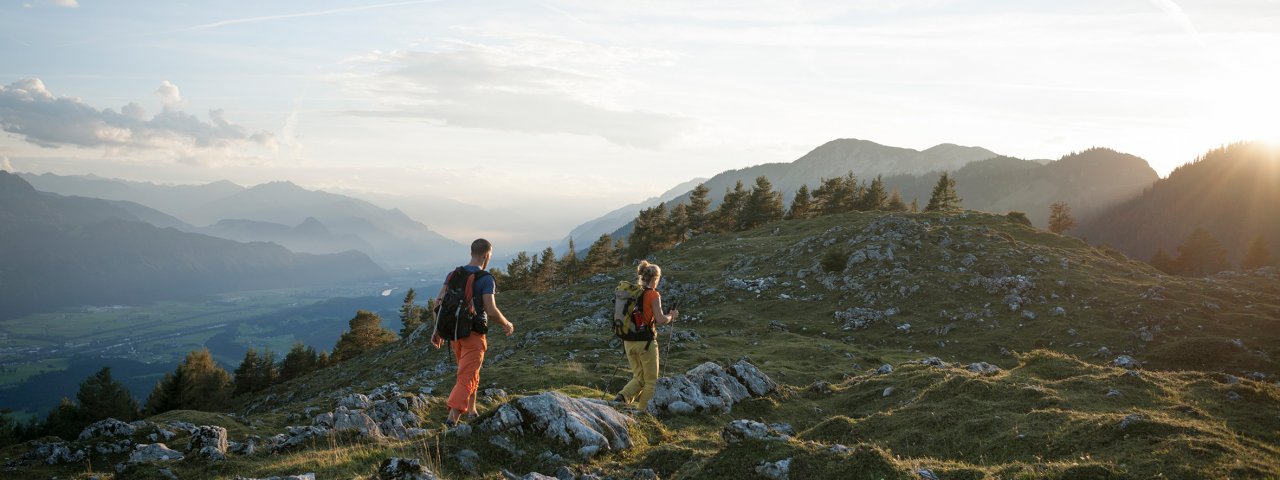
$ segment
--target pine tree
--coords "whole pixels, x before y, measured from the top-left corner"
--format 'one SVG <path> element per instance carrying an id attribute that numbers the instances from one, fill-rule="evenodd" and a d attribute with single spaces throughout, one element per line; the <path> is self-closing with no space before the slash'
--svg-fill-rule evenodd
<path id="1" fill-rule="evenodd" d="M 326 368 L 332 366 L 335 362 L 331 354 L 327 351 L 320 351 L 317 356 L 317 360 L 316 364 L 318 369 L 321 368 Z"/>
<path id="2" fill-rule="evenodd" d="M 708 230 L 708 218 L 710 203 L 709 195 L 710 189 L 704 184 L 701 183 L 690 192 L 690 198 L 688 207 L 686 211 L 688 228 L 696 234 L 704 232 Z"/>
<path id="3" fill-rule="evenodd" d="M 844 176 L 831 178 L 823 178 L 819 186 L 813 193 L 815 209 L 825 215 L 842 213 L 853 211 L 858 201 L 857 177 L 851 172 Z"/>
<path id="4" fill-rule="evenodd" d="M 64 396 L 58 406 L 50 411 L 43 424 L 44 434 L 60 437 L 65 440 L 76 440 L 79 434 L 88 423 L 80 407 Z"/>
<path id="5" fill-rule="evenodd" d="M 400 310 L 400 318 L 402 325 L 400 332 L 401 338 L 406 338 L 410 335 L 422 324 L 421 319 L 421 307 L 415 305 L 415 298 L 416 294 L 413 288 L 409 288 L 407 292 Z"/>
<path id="6" fill-rule="evenodd" d="M 755 184 L 748 195 L 739 215 L 737 230 L 748 230 L 781 219 L 784 213 L 782 194 L 773 190 L 771 182 L 764 175 L 756 178 Z"/>
<path id="7" fill-rule="evenodd" d="M 861 210 L 868 211 L 885 209 L 888 205 L 888 195 L 883 181 L 881 176 L 877 176 L 865 190 L 862 195 L 861 206 Z"/>
<path id="8" fill-rule="evenodd" d="M 1266 266 L 1274 265 L 1274 259 L 1265 239 L 1262 235 L 1258 235 L 1252 240 L 1244 257 L 1241 261 L 1241 268 L 1245 270 L 1251 270 Z"/>
<path id="9" fill-rule="evenodd" d="M 813 203 L 807 185 L 802 184 L 797 190 L 793 197 L 792 202 L 785 216 L 786 219 L 800 219 L 809 218 L 813 212 Z"/>
<path id="10" fill-rule="evenodd" d="M 173 410 L 184 409 L 182 392 L 187 381 L 183 370 L 179 367 L 172 372 L 166 373 L 146 399 L 144 411 L 145 415 L 150 416 Z"/>
<path id="11" fill-rule="evenodd" d="M 233 395 L 238 396 L 260 390 L 263 386 L 259 384 L 258 371 L 258 355 L 256 349 L 250 348 L 246 353 L 241 363 L 234 371 L 234 375 L 233 379 L 234 385 Z"/>
<path id="12" fill-rule="evenodd" d="M 232 379 L 230 374 L 216 364 L 208 348 L 199 350 L 190 352 L 178 368 L 182 370 L 186 379 L 185 384 L 181 385 L 181 408 L 206 411 L 220 411 L 229 405 L 232 392 Z"/>
<path id="13" fill-rule="evenodd" d="M 297 342 L 286 355 L 282 362 L 280 370 L 280 381 L 284 382 L 318 370 L 318 359 L 317 354 L 314 348 L 303 344 L 302 342 Z"/>
<path id="14" fill-rule="evenodd" d="M 538 269 L 533 279 L 533 284 L 530 290 L 537 292 L 543 292 L 551 290 L 557 286 L 556 281 L 559 269 L 559 267 L 555 253 L 552 247 L 548 247 L 543 250 L 538 266 Z"/>
<path id="15" fill-rule="evenodd" d="M 910 205 L 910 210 L 908 210 L 912 213 L 917 213 L 919 212 L 918 201 L 918 197 L 914 198 Z"/>
<path id="16" fill-rule="evenodd" d="M 515 290 L 527 290 L 529 284 L 531 259 L 526 251 L 520 251 L 512 261 L 508 265 L 506 270 L 507 276 L 507 281 L 504 285 L 504 289 Z"/>
<path id="17" fill-rule="evenodd" d="M 613 251 L 614 255 L 609 268 L 614 268 L 619 267 L 625 264 L 627 260 L 627 253 L 628 247 L 622 238 L 620 238 L 615 240 Z"/>
<path id="18" fill-rule="evenodd" d="M 265 389 L 279 382 L 280 380 L 279 370 L 275 360 L 275 353 L 271 351 L 269 347 L 264 347 L 262 353 L 260 354 L 255 372 L 255 378 L 259 386 L 259 390 Z"/>
<path id="19" fill-rule="evenodd" d="M 135 420 L 138 416 L 139 410 L 139 405 L 122 383 L 112 378 L 110 367 L 104 367 L 81 383 L 76 396 L 86 424 L 91 423 L 108 418 L 112 418 L 127 422 Z"/>
<path id="20" fill-rule="evenodd" d="M 903 200 L 900 194 L 897 190 L 894 190 L 890 196 L 886 206 L 886 210 L 897 212 L 904 212 L 908 210 L 908 207 Z"/>
<path id="21" fill-rule="evenodd" d="M 1177 265 L 1174 259 L 1169 256 L 1163 248 L 1159 248 L 1149 262 L 1153 267 L 1167 274 L 1175 275 L 1179 273 L 1177 270 Z"/>
<path id="22" fill-rule="evenodd" d="M 612 237 L 608 234 L 602 234 L 589 248 L 584 261 L 584 275 L 587 276 L 595 275 L 606 271 L 611 266 L 613 254 L 612 247 Z"/>
<path id="23" fill-rule="evenodd" d="M 1049 229 L 1052 233 L 1062 234 L 1076 226 L 1076 221 L 1071 212 L 1070 206 L 1066 202 L 1059 201 L 1054 203 L 1050 206 Z"/>
<path id="24" fill-rule="evenodd" d="M 374 350 L 381 346 L 396 341 L 396 334 L 381 326 L 381 318 L 375 313 L 360 309 L 349 323 L 350 329 L 341 335 L 334 348 L 331 360 L 336 363 L 345 361 L 363 353 Z"/>
<path id="25" fill-rule="evenodd" d="M 668 237 L 661 243 L 664 247 L 669 245 L 673 245 L 681 242 L 686 239 L 690 232 L 690 226 L 688 212 L 688 207 L 683 203 L 679 203 L 669 211 L 666 221 L 664 229 Z"/>
<path id="26" fill-rule="evenodd" d="M 1231 268 L 1226 257 L 1226 252 L 1218 240 L 1202 227 L 1197 227 L 1190 235 L 1184 244 L 1178 247 L 1179 254 L 1176 263 L 1176 269 L 1181 275 L 1196 276 L 1204 276 L 1213 274 Z"/>
<path id="27" fill-rule="evenodd" d="M 582 273 L 582 266 L 577 256 L 576 245 L 571 237 L 569 241 L 568 249 L 558 262 L 560 271 L 559 275 L 564 285 L 574 285 L 580 280 Z"/>
<path id="28" fill-rule="evenodd" d="M 668 238 L 666 234 L 666 209 L 664 203 L 642 210 L 633 222 L 632 232 L 628 238 L 626 254 L 629 259 L 636 259 L 643 258 L 650 253 L 663 247 Z"/>
<path id="29" fill-rule="evenodd" d="M 738 181 L 732 190 L 727 189 L 718 208 L 710 214 L 712 227 L 708 230 L 719 232 L 727 232 L 734 231 L 738 225 L 738 221 L 749 194 L 742 182 Z"/>
<path id="30" fill-rule="evenodd" d="M 925 209 L 926 212 L 952 212 L 960 210 L 961 199 L 956 194 L 956 184 L 955 179 L 944 172 L 940 177 L 932 192 L 929 202 Z"/>

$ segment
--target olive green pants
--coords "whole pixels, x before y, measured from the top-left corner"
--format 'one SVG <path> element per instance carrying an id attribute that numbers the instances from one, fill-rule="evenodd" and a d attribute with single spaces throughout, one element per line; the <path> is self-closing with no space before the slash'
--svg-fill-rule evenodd
<path id="1" fill-rule="evenodd" d="M 653 397 L 658 376 L 659 364 L 659 353 L 658 342 L 655 340 L 651 342 L 645 341 L 624 341 L 624 350 L 633 374 L 633 379 L 622 389 L 621 394 L 628 402 L 637 400 L 641 408 L 647 408 L 649 400 Z"/>

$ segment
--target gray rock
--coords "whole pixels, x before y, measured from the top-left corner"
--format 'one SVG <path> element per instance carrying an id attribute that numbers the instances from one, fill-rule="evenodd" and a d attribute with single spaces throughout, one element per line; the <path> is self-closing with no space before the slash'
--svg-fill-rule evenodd
<path id="1" fill-rule="evenodd" d="M 438 480 L 437 476 L 417 459 L 408 459 L 393 457 L 383 461 L 378 470 L 378 480 Z"/>
<path id="2" fill-rule="evenodd" d="M 774 480 L 788 480 L 792 458 L 787 458 L 774 462 L 763 462 L 754 468 L 756 473 L 766 478 Z"/>
<path id="3" fill-rule="evenodd" d="M 78 439 L 82 441 L 97 437 L 115 438 L 120 437 L 128 437 L 132 436 L 137 432 L 137 428 L 130 424 L 113 418 L 108 418 L 89 425 L 79 434 Z"/>
<path id="4" fill-rule="evenodd" d="M 1060 306 L 1058 306 L 1051 309 L 1050 314 L 1052 316 L 1065 316 L 1066 312 L 1064 308 Z"/>
<path id="5" fill-rule="evenodd" d="M 203 456 L 205 447 L 210 447 L 224 457 L 228 449 L 228 432 L 224 427 L 218 426 L 200 426 L 193 432 L 187 448 L 187 452 L 199 451 Z"/>
<path id="6" fill-rule="evenodd" d="M 371 438 L 381 438 L 383 435 L 378 423 L 373 420 L 373 418 L 361 411 L 350 411 L 343 407 L 339 407 L 334 413 L 334 423 L 333 430 L 337 432 L 350 431 L 354 431 Z"/>
<path id="7" fill-rule="evenodd" d="M 518 429 L 522 424 L 524 420 L 522 415 L 518 409 L 509 403 L 502 405 L 488 418 L 480 424 L 480 428 L 487 431 L 498 432 L 509 431 L 513 429 Z"/>
<path id="8" fill-rule="evenodd" d="M 179 477 L 171 470 L 167 468 L 161 468 L 158 472 L 160 475 L 170 480 L 178 480 Z"/>
<path id="9" fill-rule="evenodd" d="M 578 455 L 584 462 L 588 461 L 600 453 L 600 446 L 596 445 L 587 445 L 578 449 Z"/>
<path id="10" fill-rule="evenodd" d="M 555 477 L 558 480 L 577 480 L 577 475 L 567 466 L 562 465 L 557 469 Z"/>
<path id="11" fill-rule="evenodd" d="M 64 442 L 57 442 L 45 443 L 36 441 L 34 444 L 34 448 L 23 456 L 23 460 L 36 461 L 51 465 L 66 463 L 78 463 L 82 462 L 87 458 L 87 454 L 85 450 L 73 450 Z"/>
<path id="12" fill-rule="evenodd" d="M 893 369 L 892 365 L 886 363 L 881 366 L 877 369 L 876 373 L 880 375 L 886 375 L 892 373 Z"/>
<path id="13" fill-rule="evenodd" d="M 316 477 L 314 473 L 303 473 L 305 474 L 281 476 L 277 476 L 262 478 L 235 477 L 235 480 L 316 480 Z"/>
<path id="14" fill-rule="evenodd" d="M 227 459 L 225 452 L 216 448 L 216 447 L 209 445 L 201 448 L 198 452 L 199 455 L 210 460 L 218 461 L 222 461 Z"/>
<path id="15" fill-rule="evenodd" d="M 896 389 L 892 386 L 887 386 L 882 392 L 882 397 L 887 397 L 891 395 L 894 391 Z"/>
<path id="16" fill-rule="evenodd" d="M 1230 391 L 1228 392 L 1227 392 L 1226 396 L 1229 400 L 1236 401 L 1243 399 L 1242 395 L 1235 391 Z"/>
<path id="17" fill-rule="evenodd" d="M 752 396 L 762 396 L 776 391 L 778 387 L 777 383 L 758 369 L 758 368 L 745 360 L 740 360 L 730 366 L 728 370 L 731 375 L 745 385 Z"/>
<path id="18" fill-rule="evenodd" d="M 128 463 L 133 464 L 148 462 L 171 461 L 183 460 L 183 454 L 175 450 L 170 449 L 164 443 L 156 443 L 154 444 L 138 444 L 130 455 Z"/>
<path id="19" fill-rule="evenodd" d="M 478 473 L 478 466 L 480 459 L 479 454 L 473 450 L 467 449 L 463 449 L 457 453 L 456 457 L 461 469 L 470 474 L 474 475 Z"/>
<path id="20" fill-rule="evenodd" d="M 923 480 L 941 480 L 941 478 L 935 474 L 932 470 L 926 469 L 921 469 L 914 472 Z"/>
<path id="21" fill-rule="evenodd" d="M 784 440 L 789 438 L 789 434 L 778 430 L 773 426 L 747 419 L 738 419 L 732 421 L 722 429 L 721 436 L 726 443 L 735 444 L 747 440 Z M 785 424 L 776 424 L 793 432 L 790 426 Z"/>
<path id="22" fill-rule="evenodd" d="M 663 412 L 677 414 L 686 414 L 698 411 L 714 411 L 727 412 L 731 410 L 733 404 L 754 396 L 760 396 L 776 391 L 778 387 L 775 382 L 753 365 L 744 360 L 731 365 L 727 370 L 712 362 L 708 362 L 698 366 L 679 376 L 659 378 L 653 398 L 647 408 L 654 413 Z"/>
<path id="23" fill-rule="evenodd" d="M 454 436 L 458 437 L 463 438 L 469 437 L 473 432 L 473 428 L 470 424 L 464 423 L 459 423 L 453 428 L 448 431 L 448 434 Z"/>
<path id="24" fill-rule="evenodd" d="M 1122 396 L 1122 392 L 1116 389 L 1112 388 L 1113 389 L 1109 389 L 1105 396 L 1109 398 L 1114 398 Z"/>
<path id="25" fill-rule="evenodd" d="M 982 374 L 994 374 L 1001 371 L 1000 367 L 986 362 L 977 362 L 969 365 L 967 369 L 972 372 Z"/>
<path id="26" fill-rule="evenodd" d="M 514 402 L 521 412 L 526 426 L 548 438 L 556 440 L 567 445 L 593 445 L 605 449 L 626 449 L 633 445 L 628 429 L 633 420 L 603 402 L 571 397 L 554 391 L 523 397 Z"/>
<path id="27" fill-rule="evenodd" d="M 1112 363 L 1115 366 L 1128 369 L 1138 368 L 1138 362 L 1133 358 L 1127 355 L 1120 355 L 1113 360 Z"/>
<path id="28" fill-rule="evenodd" d="M 344 397 L 338 401 L 337 406 L 353 410 L 361 410 L 369 408 L 372 406 L 372 402 L 369 397 L 363 394 L 355 393 Z"/>
<path id="29" fill-rule="evenodd" d="M 1136 414 L 1130 414 L 1122 418 L 1122 419 L 1118 424 L 1118 429 L 1123 429 L 1127 428 L 1132 425 L 1142 422 L 1146 420 L 1142 415 Z"/>

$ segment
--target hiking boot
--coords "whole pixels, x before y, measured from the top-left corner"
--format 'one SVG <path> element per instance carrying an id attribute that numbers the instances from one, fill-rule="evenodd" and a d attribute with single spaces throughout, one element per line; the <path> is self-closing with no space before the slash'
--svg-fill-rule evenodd
<path id="1" fill-rule="evenodd" d="M 446 429 L 452 429 L 455 425 L 456 427 L 457 422 L 454 420 L 446 418 L 443 423 Z"/>
<path id="2" fill-rule="evenodd" d="M 627 403 L 626 399 L 623 394 L 619 394 L 614 398 L 613 402 L 623 403 Z"/>

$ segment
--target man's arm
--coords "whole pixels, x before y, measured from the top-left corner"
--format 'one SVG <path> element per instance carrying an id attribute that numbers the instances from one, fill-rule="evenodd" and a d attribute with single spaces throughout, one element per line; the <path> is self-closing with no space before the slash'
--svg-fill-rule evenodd
<path id="1" fill-rule="evenodd" d="M 489 319 L 496 320 L 503 329 L 507 336 L 512 336 L 514 329 L 514 324 L 509 321 L 497 307 L 494 294 L 482 294 L 485 311 Z"/>

